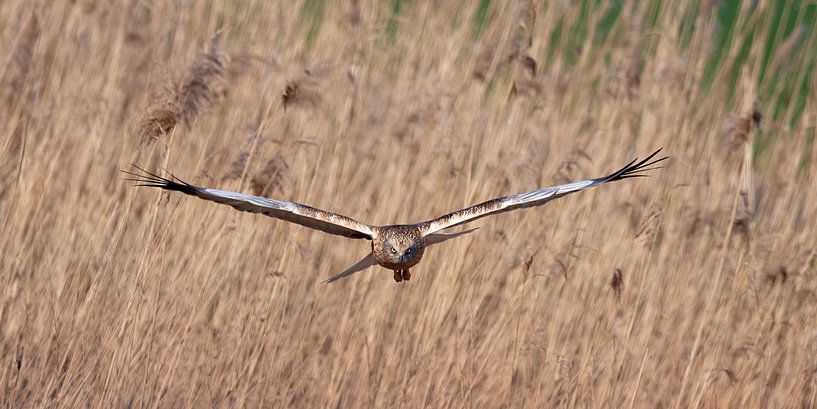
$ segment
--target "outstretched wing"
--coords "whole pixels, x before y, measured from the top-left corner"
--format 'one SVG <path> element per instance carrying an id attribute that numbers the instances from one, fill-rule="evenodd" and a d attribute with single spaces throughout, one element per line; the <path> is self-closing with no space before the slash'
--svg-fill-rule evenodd
<path id="1" fill-rule="evenodd" d="M 238 193 L 199 187 L 182 181 L 171 175 L 171 179 L 160 176 L 133 165 L 140 172 L 122 171 L 131 177 L 125 179 L 136 182 L 137 186 L 157 187 L 168 191 L 177 191 L 203 199 L 230 206 L 238 210 L 261 214 L 280 219 L 329 233 L 356 239 L 372 239 L 372 227 L 344 216 L 296 203 L 271 199 Z"/>
<path id="2" fill-rule="evenodd" d="M 533 191 L 494 199 L 448 214 L 427 222 L 428 228 L 424 235 L 429 235 L 442 230 L 476 220 L 490 215 L 518 209 L 543 205 L 547 202 L 565 195 L 609 182 L 630 178 L 648 176 L 640 172 L 656 169 L 649 167 L 667 159 L 667 157 L 652 160 L 662 149 L 658 149 L 645 159 L 640 161 L 636 159 L 617 171 L 608 176 L 545 188 Z"/>

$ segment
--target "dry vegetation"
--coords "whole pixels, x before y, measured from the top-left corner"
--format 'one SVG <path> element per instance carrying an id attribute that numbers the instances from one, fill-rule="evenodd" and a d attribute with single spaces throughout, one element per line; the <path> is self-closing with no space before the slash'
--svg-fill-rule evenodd
<path id="1" fill-rule="evenodd" d="M 817 227 L 815 52 L 814 7 L 761 2 L 758 10 L 730 2 L 594 2 L 426 2 L 378 1 L 232 2 L 126 1 L 16 1 L 0 2 L 0 404 L 7 407 L 647 407 L 813 408 L 817 402 Z M 117 172 L 133 163 L 171 172 L 199 185 L 263 194 L 329 209 L 376 224 L 419 221 L 494 196 L 601 174 L 662 145 L 673 159 L 650 179 L 628 180 L 567 198 L 541 208 L 484 219 L 478 232 L 429 250 L 408 284 L 397 285 L 385 269 L 371 269 L 331 286 L 319 282 L 361 258 L 368 245 L 194 199 L 128 186 Z"/>

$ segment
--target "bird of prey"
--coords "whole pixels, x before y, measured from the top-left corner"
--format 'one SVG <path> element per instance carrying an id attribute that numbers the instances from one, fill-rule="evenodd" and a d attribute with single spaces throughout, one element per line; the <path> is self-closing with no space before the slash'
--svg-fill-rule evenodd
<path id="1" fill-rule="evenodd" d="M 562 196 L 610 182 L 631 178 L 648 176 L 643 172 L 658 168 L 652 166 L 665 160 L 667 156 L 655 159 L 661 148 L 642 160 L 636 159 L 607 176 L 544 188 L 523 193 L 495 198 L 424 222 L 412 224 L 380 226 L 368 225 L 338 214 L 297 203 L 196 186 L 185 182 L 171 175 L 166 178 L 133 165 L 138 171 L 121 171 L 131 176 L 125 180 L 135 181 L 137 186 L 157 187 L 169 191 L 176 191 L 218 203 L 228 205 L 240 211 L 258 213 L 329 233 L 355 239 L 366 239 L 371 241 L 371 252 L 351 267 L 324 282 L 332 282 L 377 264 L 394 272 L 395 282 L 408 281 L 411 277 L 409 269 L 419 263 L 427 247 L 471 232 L 477 229 L 446 233 L 446 229 L 465 224 L 487 216 L 518 209 L 539 206 Z"/>

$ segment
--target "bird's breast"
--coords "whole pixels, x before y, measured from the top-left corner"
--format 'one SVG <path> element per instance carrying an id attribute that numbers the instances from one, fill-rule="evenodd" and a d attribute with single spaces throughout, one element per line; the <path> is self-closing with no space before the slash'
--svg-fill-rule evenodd
<path id="1" fill-rule="evenodd" d="M 405 270 L 419 263 L 422 257 L 422 253 L 415 255 L 395 257 L 390 254 L 374 249 L 373 252 L 374 257 L 377 264 L 385 268 L 395 270 Z"/>

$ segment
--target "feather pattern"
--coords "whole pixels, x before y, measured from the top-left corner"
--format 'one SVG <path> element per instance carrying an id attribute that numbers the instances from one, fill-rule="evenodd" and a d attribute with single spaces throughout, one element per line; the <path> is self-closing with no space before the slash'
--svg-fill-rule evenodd
<path id="1" fill-rule="evenodd" d="M 578 191 L 614 181 L 635 177 L 647 176 L 641 172 L 656 169 L 649 167 L 667 159 L 667 157 L 652 160 L 662 149 L 658 149 L 646 158 L 640 161 L 636 159 L 617 171 L 604 177 L 586 180 L 544 188 L 528 192 L 492 199 L 445 215 L 427 222 L 422 223 L 428 226 L 424 234 L 428 235 L 491 215 L 513 210 L 543 205 L 549 201 Z"/>
<path id="2" fill-rule="evenodd" d="M 139 172 L 122 171 L 130 176 L 128 180 L 136 182 L 138 186 L 157 187 L 166 190 L 177 191 L 221 204 L 229 205 L 237 210 L 261 214 L 291 222 L 328 233 L 351 238 L 372 240 L 372 227 L 344 216 L 293 202 L 282 201 L 239 193 L 199 187 L 182 181 L 170 175 L 172 179 L 165 178 L 134 165 Z"/>

